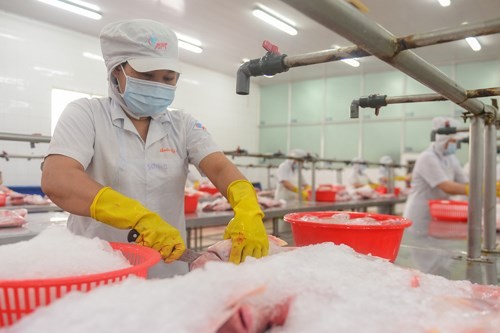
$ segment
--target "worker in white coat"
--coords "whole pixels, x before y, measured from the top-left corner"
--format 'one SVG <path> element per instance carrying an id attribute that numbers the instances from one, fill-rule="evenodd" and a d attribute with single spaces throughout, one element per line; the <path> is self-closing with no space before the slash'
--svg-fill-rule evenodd
<path id="1" fill-rule="evenodd" d="M 42 189 L 56 205 L 71 213 L 67 225 L 74 233 L 88 237 L 98 237 L 109 241 L 126 242 L 130 230 L 134 229 L 139 233 L 136 243 L 156 249 L 167 264 L 161 263 L 151 272 L 150 277 L 166 277 L 187 272 L 187 264 L 177 261 L 185 251 L 186 227 L 183 209 L 184 191 L 189 163 L 197 167 L 226 196 L 234 211 L 234 217 L 225 229 L 224 238 L 232 240 L 231 262 L 238 264 L 248 256 L 259 257 L 267 255 L 269 243 L 262 219 L 264 215 L 259 206 L 253 186 L 225 156 L 202 124 L 186 112 L 167 110 L 174 98 L 180 71 L 177 37 L 173 31 L 159 22 L 148 20 L 128 20 L 107 24 L 100 33 L 101 47 L 108 73 L 109 97 L 77 100 L 67 106 L 58 122 L 44 161 L 42 175 Z"/>
<path id="2" fill-rule="evenodd" d="M 389 179 L 389 165 L 393 164 L 393 161 L 391 157 L 387 155 L 383 155 L 379 160 L 380 165 L 381 164 L 378 169 L 378 180 L 380 185 L 387 186 Z"/>
<path id="3" fill-rule="evenodd" d="M 298 184 L 298 177 L 299 173 L 298 168 L 298 161 L 294 159 L 287 159 L 280 164 L 277 171 L 277 184 L 275 194 L 275 199 L 278 200 L 282 199 L 288 202 L 299 201 L 299 195 L 301 195 L 304 201 L 307 197 L 307 192 L 310 188 L 308 184 L 304 180 L 303 174 L 301 172 L 302 188 L 299 189 Z M 289 152 L 289 157 L 304 158 L 308 155 L 303 149 L 295 149 Z"/>
<path id="4" fill-rule="evenodd" d="M 363 187 L 372 183 L 366 173 L 367 166 L 361 158 L 357 157 L 352 160 L 352 164 L 351 168 L 347 171 L 346 182 L 349 187 L 354 189 Z"/>
<path id="5" fill-rule="evenodd" d="M 436 134 L 436 139 L 429 147 L 418 156 L 412 174 L 411 190 L 404 211 L 404 217 L 409 219 L 414 223 L 408 230 L 414 234 L 423 236 L 427 235 L 429 225 L 431 218 L 428 201 L 431 200 L 448 199 L 450 195 L 468 195 L 468 180 L 463 171 L 455 154 L 457 147 L 457 136 Z M 457 127 L 459 122 L 451 118 L 439 117 L 433 118 L 433 129 L 448 127 Z"/>

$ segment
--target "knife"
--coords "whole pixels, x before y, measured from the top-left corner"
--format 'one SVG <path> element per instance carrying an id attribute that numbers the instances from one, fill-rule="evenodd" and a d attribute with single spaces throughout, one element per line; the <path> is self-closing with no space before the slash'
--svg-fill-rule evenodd
<path id="1" fill-rule="evenodd" d="M 194 250 L 187 248 L 178 260 L 191 264 L 193 262 L 203 254 Z M 135 242 L 139 235 L 138 231 L 134 229 L 131 229 L 129 233 L 127 238 L 128 242 Z"/>

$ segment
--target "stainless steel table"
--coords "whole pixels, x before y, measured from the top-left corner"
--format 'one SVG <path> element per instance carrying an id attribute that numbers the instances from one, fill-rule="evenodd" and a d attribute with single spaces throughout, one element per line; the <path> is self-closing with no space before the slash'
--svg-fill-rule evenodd
<path id="1" fill-rule="evenodd" d="M 7 209 L 11 210 L 20 209 L 27 209 L 28 213 L 52 212 L 62 212 L 63 210 L 59 207 L 54 204 L 49 204 L 45 205 L 9 205 L 0 207 L 0 209 Z"/>
<path id="2" fill-rule="evenodd" d="M 28 240 L 34 237 L 50 225 L 59 224 L 66 225 L 69 214 L 64 212 L 46 212 L 42 213 L 28 213 L 26 218 L 27 222 L 24 226 L 13 228 L 0 228 L 0 245 L 8 244 Z"/>

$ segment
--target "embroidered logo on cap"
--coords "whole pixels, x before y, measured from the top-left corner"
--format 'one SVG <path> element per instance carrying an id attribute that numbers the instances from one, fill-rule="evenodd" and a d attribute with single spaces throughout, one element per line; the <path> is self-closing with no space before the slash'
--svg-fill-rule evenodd
<path id="1" fill-rule="evenodd" d="M 168 46 L 168 42 L 163 42 L 159 41 L 157 37 L 153 35 L 148 39 L 148 44 L 152 46 L 155 49 L 159 49 L 166 50 L 167 46 Z"/>

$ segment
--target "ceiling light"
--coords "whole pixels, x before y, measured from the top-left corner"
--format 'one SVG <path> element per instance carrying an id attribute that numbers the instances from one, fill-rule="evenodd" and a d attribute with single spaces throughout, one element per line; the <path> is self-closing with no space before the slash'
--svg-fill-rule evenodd
<path id="1" fill-rule="evenodd" d="M 296 28 L 294 27 L 292 22 L 286 18 L 272 11 L 267 8 L 261 6 L 253 10 L 253 15 L 267 23 L 281 30 L 290 35 L 297 35 L 298 32 Z"/>
<path id="2" fill-rule="evenodd" d="M 468 37 L 465 39 L 473 51 L 480 51 L 481 49 L 481 45 L 478 40 L 474 37 Z"/>
<path id="3" fill-rule="evenodd" d="M 102 18 L 102 14 L 98 11 L 101 9 L 97 6 L 83 1 L 75 0 L 37 0 L 40 2 L 57 7 L 58 8 L 66 10 L 79 15 L 96 20 L 100 20 Z"/>
<path id="4" fill-rule="evenodd" d="M 438 1 L 442 7 L 446 7 L 450 6 L 451 2 L 450 0 L 438 0 Z"/>
<path id="5" fill-rule="evenodd" d="M 194 38 L 181 34 L 176 32 L 176 33 L 178 40 L 178 45 L 179 47 L 192 52 L 197 53 L 202 53 L 203 51 L 202 47 L 202 43 L 198 40 Z"/>
<path id="6" fill-rule="evenodd" d="M 100 55 L 89 52 L 83 52 L 82 55 L 87 58 L 100 61 L 104 61 L 103 57 Z"/>
<path id="7" fill-rule="evenodd" d="M 178 41 L 178 45 L 179 47 L 192 52 L 197 53 L 202 53 L 203 51 L 204 50 L 200 47 L 189 43 L 179 39 Z"/>
<path id="8" fill-rule="evenodd" d="M 353 67 L 359 67 L 360 65 L 359 61 L 358 61 L 355 59 L 341 59 L 341 61 Z"/>

